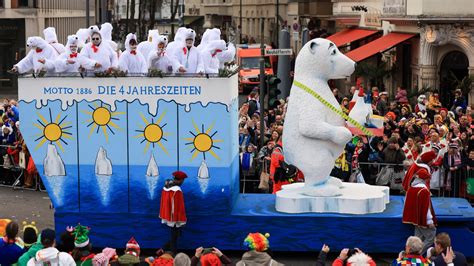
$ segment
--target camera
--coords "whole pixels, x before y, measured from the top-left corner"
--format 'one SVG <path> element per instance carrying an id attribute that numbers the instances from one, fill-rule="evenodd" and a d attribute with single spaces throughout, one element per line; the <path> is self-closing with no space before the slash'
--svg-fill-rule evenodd
<path id="1" fill-rule="evenodd" d="M 357 253 L 357 250 L 355 248 L 351 248 L 351 250 L 350 248 L 347 254 L 347 258 L 349 258 L 353 255 Z"/>
<path id="2" fill-rule="evenodd" d="M 202 255 L 205 255 L 213 252 L 213 248 L 204 248 L 202 252 Z"/>

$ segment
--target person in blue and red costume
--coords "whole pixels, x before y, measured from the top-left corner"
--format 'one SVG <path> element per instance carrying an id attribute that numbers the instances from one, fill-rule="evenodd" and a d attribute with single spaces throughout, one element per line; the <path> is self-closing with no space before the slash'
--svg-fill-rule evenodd
<path id="1" fill-rule="evenodd" d="M 165 249 L 169 249 L 171 251 L 176 255 L 177 249 L 177 241 L 180 234 L 180 229 L 185 225 L 187 221 L 184 200 L 184 196 L 181 187 L 187 177 L 186 173 L 181 171 L 177 171 L 172 173 L 174 179 L 166 181 L 161 194 L 160 212 L 159 216 L 163 224 L 166 224 L 171 230 L 171 238 L 169 242 L 165 245 Z"/>
<path id="2" fill-rule="evenodd" d="M 402 184 L 405 191 L 406 191 L 406 195 L 402 219 L 403 223 L 412 224 L 415 226 L 415 236 L 419 237 L 423 242 L 422 255 L 426 252 L 429 247 L 433 244 L 436 233 L 436 226 L 437 222 L 434 210 L 432 205 L 430 189 L 431 167 L 433 161 L 437 158 L 437 154 L 433 149 L 422 154 L 418 160 L 408 169 Z"/>

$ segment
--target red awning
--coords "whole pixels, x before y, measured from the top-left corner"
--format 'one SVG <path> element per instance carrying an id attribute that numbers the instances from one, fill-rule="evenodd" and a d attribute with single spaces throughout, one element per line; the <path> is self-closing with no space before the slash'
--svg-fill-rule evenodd
<path id="1" fill-rule="evenodd" d="M 383 52 L 397 45 L 402 42 L 407 40 L 415 36 L 415 34 L 395 33 L 390 33 L 377 39 L 345 54 L 347 56 L 353 60 L 357 62 L 361 61 L 378 53 Z"/>
<path id="2" fill-rule="evenodd" d="M 356 29 L 347 29 L 336 33 L 328 37 L 327 39 L 335 43 L 338 47 L 357 40 L 367 37 L 376 33 L 378 32 L 374 30 L 370 30 L 360 29 L 354 28 Z"/>

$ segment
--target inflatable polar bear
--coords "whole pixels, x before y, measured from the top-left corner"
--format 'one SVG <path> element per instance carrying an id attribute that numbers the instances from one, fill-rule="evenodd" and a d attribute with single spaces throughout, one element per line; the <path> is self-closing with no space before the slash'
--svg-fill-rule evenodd
<path id="1" fill-rule="evenodd" d="M 344 119 L 307 92 L 293 84 L 290 93 L 288 107 L 284 125 L 283 142 L 285 161 L 296 166 L 305 174 L 305 185 L 300 193 L 310 196 L 335 196 L 340 194 L 339 190 L 342 184 L 341 180 L 329 176 L 336 160 L 343 151 L 346 144 L 352 137 L 351 132 L 346 128 Z M 315 91 L 336 108 L 341 110 L 340 106 L 328 86 L 328 79 L 344 78 L 351 75 L 355 69 L 355 63 L 340 52 L 335 44 L 328 40 L 318 38 L 310 41 L 303 46 L 296 59 L 294 80 L 300 82 Z"/>

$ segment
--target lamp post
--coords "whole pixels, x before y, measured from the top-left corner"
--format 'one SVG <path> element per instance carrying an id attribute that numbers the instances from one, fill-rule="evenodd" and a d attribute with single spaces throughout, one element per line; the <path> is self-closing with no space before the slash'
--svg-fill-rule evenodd
<path id="1" fill-rule="evenodd" d="M 89 1 L 91 0 L 86 0 L 86 23 L 87 29 L 90 25 L 90 3 Z"/>
<path id="2" fill-rule="evenodd" d="M 240 0 L 240 16 L 239 21 L 240 25 L 239 34 L 239 42 L 242 43 L 242 28 L 243 30 L 242 23 L 242 1 L 244 0 Z"/>
<path id="3" fill-rule="evenodd" d="M 276 38 L 275 43 L 278 43 L 279 39 L 279 34 L 280 30 L 279 25 L 279 0 L 276 0 L 276 17 L 275 26 Z M 275 48 L 277 47 L 272 47 Z"/>

